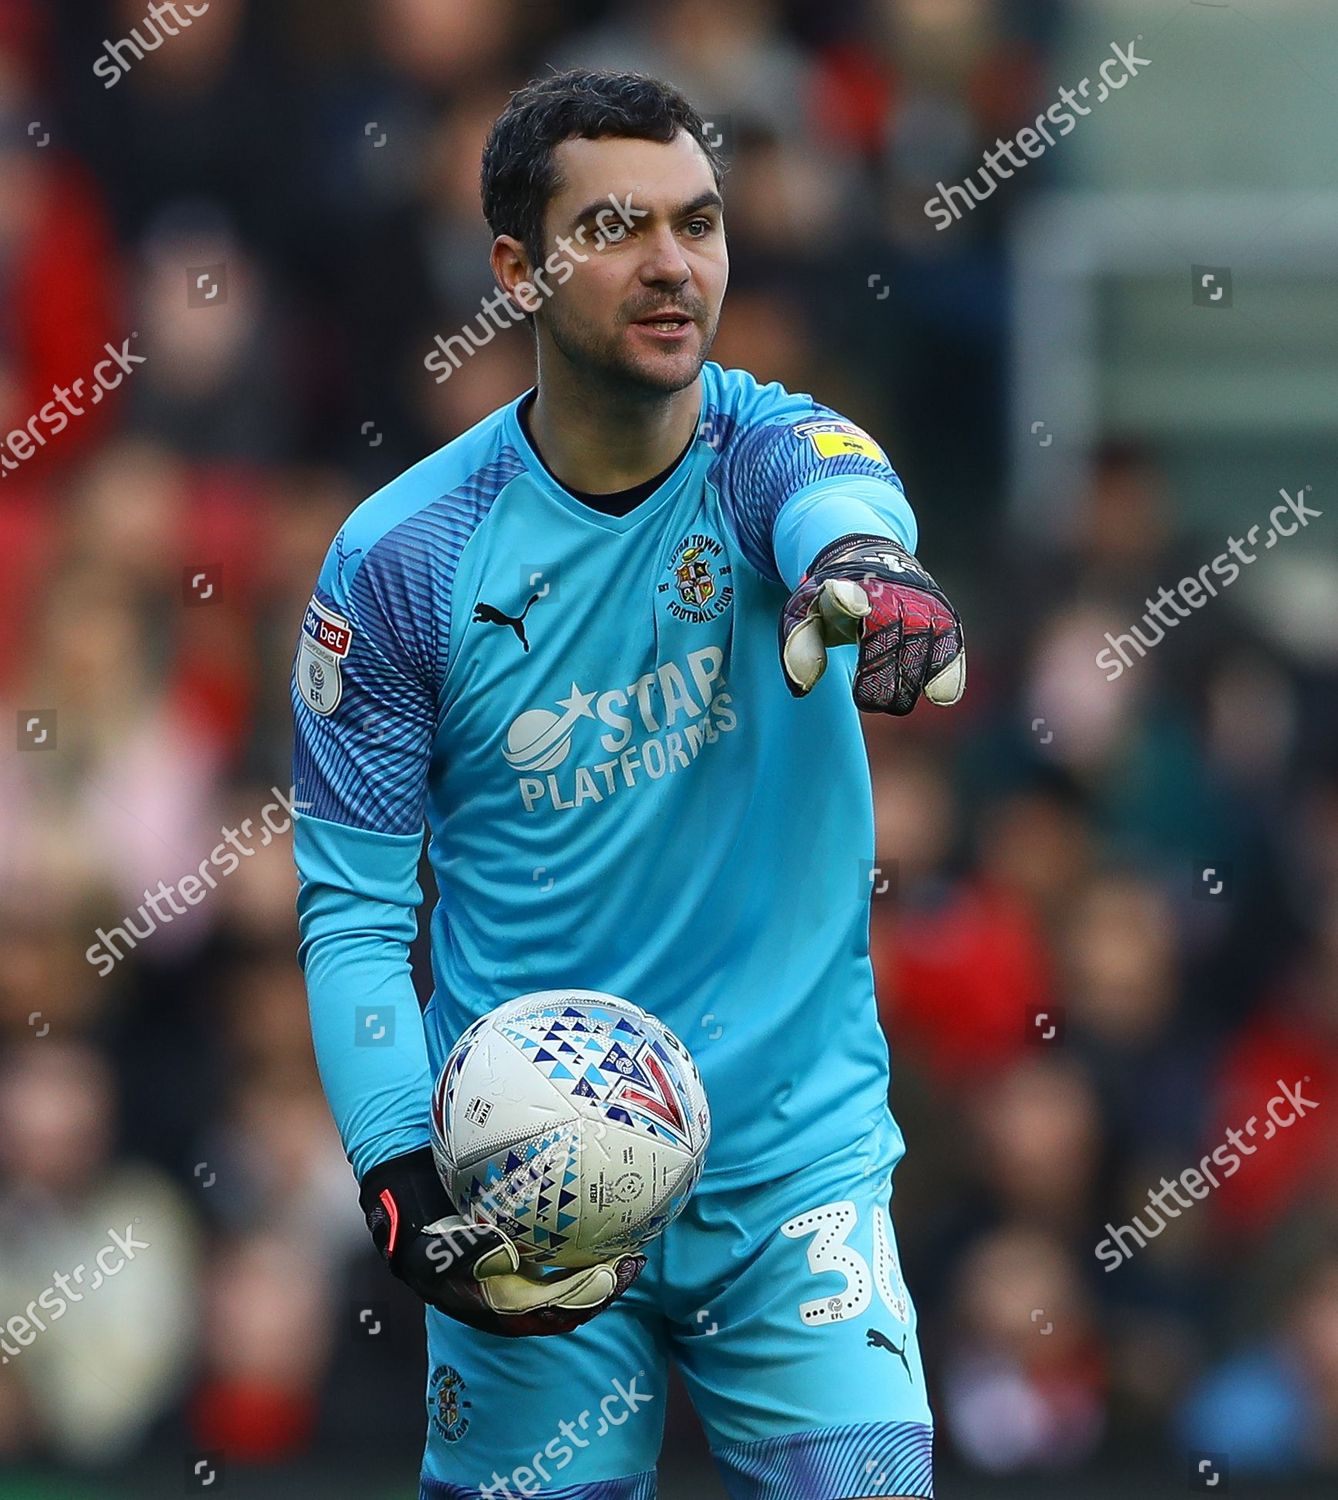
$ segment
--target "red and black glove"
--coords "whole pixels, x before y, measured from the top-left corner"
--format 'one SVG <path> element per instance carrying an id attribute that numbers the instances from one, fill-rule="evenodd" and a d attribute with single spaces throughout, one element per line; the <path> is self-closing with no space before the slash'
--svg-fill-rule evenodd
<path id="1" fill-rule="evenodd" d="M 893 539 L 857 533 L 835 540 L 819 552 L 803 580 L 785 604 L 780 621 L 780 653 L 787 686 L 796 697 L 806 695 L 824 673 L 828 647 L 858 641 L 859 655 L 852 689 L 855 702 L 863 710 L 903 715 L 910 713 L 921 694 L 942 707 L 959 701 L 965 688 L 966 658 L 961 620 L 937 584 L 906 549 Z"/>
<path id="2" fill-rule="evenodd" d="M 372 1167 L 361 1182 L 360 1202 L 374 1240 L 392 1273 L 432 1307 L 469 1326 L 503 1336 L 538 1336 L 569 1332 L 599 1314 L 632 1285 L 646 1263 L 643 1255 L 631 1254 L 584 1269 L 546 1272 L 524 1266 L 512 1240 L 494 1227 L 469 1222 L 456 1213 L 437 1172 L 430 1146 Z"/>

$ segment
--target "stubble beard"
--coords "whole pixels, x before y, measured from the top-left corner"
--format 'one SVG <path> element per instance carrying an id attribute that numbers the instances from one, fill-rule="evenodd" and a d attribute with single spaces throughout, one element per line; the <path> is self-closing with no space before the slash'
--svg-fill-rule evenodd
<path id="1" fill-rule="evenodd" d="M 688 367 L 668 351 L 660 358 L 651 350 L 640 360 L 626 348 L 624 332 L 607 333 L 589 330 L 565 321 L 550 302 L 546 323 L 548 334 L 558 351 L 578 375 L 603 388 L 631 395 L 669 396 L 691 385 L 697 378 L 709 355 L 718 324 L 718 316 L 701 333 L 697 354 Z"/>

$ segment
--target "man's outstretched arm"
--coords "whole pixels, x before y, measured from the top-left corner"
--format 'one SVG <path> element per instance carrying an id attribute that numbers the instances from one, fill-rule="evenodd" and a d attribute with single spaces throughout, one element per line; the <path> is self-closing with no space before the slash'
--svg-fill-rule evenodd
<path id="1" fill-rule="evenodd" d="M 918 526 L 899 479 L 879 445 L 859 427 L 827 408 L 815 407 L 806 397 L 785 396 L 733 445 L 724 463 L 723 484 L 733 500 L 746 551 L 764 573 L 772 573 L 792 591 L 778 622 L 781 666 L 790 691 L 801 698 L 815 686 L 826 668 L 828 648 L 849 643 L 859 647 L 852 691 L 859 708 L 901 715 L 911 711 L 922 695 L 941 706 L 957 702 L 964 690 L 966 661 L 961 621 L 948 599 L 914 556 Z"/>

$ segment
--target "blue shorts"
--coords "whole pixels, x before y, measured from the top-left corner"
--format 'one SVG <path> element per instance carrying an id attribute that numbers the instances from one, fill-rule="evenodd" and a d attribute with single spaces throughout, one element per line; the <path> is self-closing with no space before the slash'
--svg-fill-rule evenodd
<path id="1" fill-rule="evenodd" d="M 866 1140 L 771 1181 L 739 1188 L 712 1182 L 709 1170 L 681 1217 L 648 1249 L 648 1265 L 632 1288 L 606 1312 L 568 1335 L 510 1340 L 474 1330 L 428 1310 L 428 1433 L 420 1500 L 507 1500 L 537 1495 L 553 1500 L 654 1500 L 670 1360 L 677 1362 L 731 1500 L 839 1500 L 870 1496 L 932 1496 L 932 1421 L 915 1333 L 915 1313 L 901 1276 L 889 1212 L 893 1170 L 904 1148 L 891 1116 Z"/>

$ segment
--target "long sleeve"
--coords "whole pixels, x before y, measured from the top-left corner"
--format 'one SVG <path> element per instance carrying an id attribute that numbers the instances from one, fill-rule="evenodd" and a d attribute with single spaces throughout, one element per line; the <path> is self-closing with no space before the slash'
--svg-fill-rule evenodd
<path id="1" fill-rule="evenodd" d="M 349 1159 L 359 1179 L 372 1165 L 427 1143 L 431 1082 L 421 1014 L 412 982 L 409 955 L 422 895 L 415 876 L 423 839 L 423 809 L 434 722 L 436 654 L 411 550 L 394 545 L 393 533 L 365 550 L 352 547 L 345 534 L 335 541 L 303 623 L 293 675 L 295 797 L 299 807 L 293 844 L 299 873 L 299 957 L 306 983 L 314 1047 L 323 1087 Z"/>
<path id="2" fill-rule="evenodd" d="M 355 1174 L 360 1178 L 375 1164 L 423 1145 L 430 1139 L 427 1122 L 431 1083 L 422 1020 L 410 972 L 409 949 L 416 931 L 415 910 L 423 898 L 416 877 L 422 835 L 391 835 L 355 829 L 299 814 L 295 827 L 295 852 L 300 874 L 298 906 L 300 936 L 299 960 L 305 976 L 314 1047 L 323 1087 Z"/>

